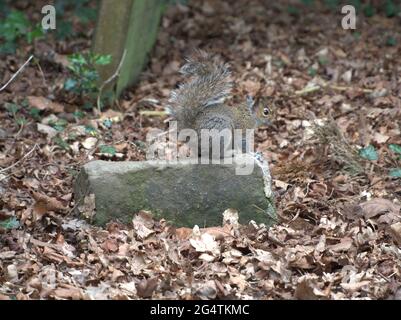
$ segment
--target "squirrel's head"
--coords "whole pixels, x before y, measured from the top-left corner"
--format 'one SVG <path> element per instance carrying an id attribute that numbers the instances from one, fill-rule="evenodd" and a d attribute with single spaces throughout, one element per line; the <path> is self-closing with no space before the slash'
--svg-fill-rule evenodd
<path id="1" fill-rule="evenodd" d="M 250 107 L 251 112 L 255 118 L 258 127 L 261 126 L 271 126 L 274 119 L 276 115 L 276 110 L 275 105 L 272 98 L 266 97 L 258 97 L 255 101 L 251 96 L 247 96 L 247 102 L 249 109 Z"/>

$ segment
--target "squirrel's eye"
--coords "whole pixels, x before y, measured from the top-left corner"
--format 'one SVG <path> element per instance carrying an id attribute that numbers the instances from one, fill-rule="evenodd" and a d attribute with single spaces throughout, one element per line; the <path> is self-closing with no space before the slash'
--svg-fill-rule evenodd
<path id="1" fill-rule="evenodd" d="M 266 116 L 270 114 L 270 109 L 267 107 L 266 106 L 263 110 L 263 115 Z"/>

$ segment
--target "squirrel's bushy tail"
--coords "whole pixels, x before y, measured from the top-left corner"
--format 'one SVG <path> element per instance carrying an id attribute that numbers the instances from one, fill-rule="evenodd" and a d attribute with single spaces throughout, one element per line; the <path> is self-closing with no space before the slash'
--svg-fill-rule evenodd
<path id="1" fill-rule="evenodd" d="M 213 56 L 201 50 L 195 52 L 192 56 L 186 59 L 186 64 L 183 65 L 179 72 L 192 78 L 188 81 L 180 85 L 177 89 L 172 92 L 169 101 L 169 111 L 176 119 L 181 127 L 186 125 L 191 129 L 191 124 L 196 118 L 196 116 L 202 109 L 212 105 L 223 103 L 225 99 L 230 96 L 232 87 L 231 74 L 228 64 L 223 62 L 219 56 Z"/>

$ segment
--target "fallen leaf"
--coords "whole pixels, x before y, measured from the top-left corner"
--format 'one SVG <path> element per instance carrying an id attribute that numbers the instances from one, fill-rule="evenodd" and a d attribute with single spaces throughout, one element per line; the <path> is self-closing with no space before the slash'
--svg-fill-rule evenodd
<path id="1" fill-rule="evenodd" d="M 139 282 L 136 287 L 138 296 L 144 298 L 150 298 L 156 289 L 158 285 L 158 278 L 156 277 L 155 277 L 148 279 L 144 279 Z"/>
<path id="2" fill-rule="evenodd" d="M 57 130 L 50 126 L 45 124 L 37 123 L 37 128 L 38 132 L 42 133 L 46 135 L 50 138 L 51 138 L 57 135 L 58 133 L 58 131 Z"/>
<path id="3" fill-rule="evenodd" d="M 398 223 L 393 224 L 390 226 L 391 234 L 396 242 L 399 244 L 397 245 L 401 245 L 401 222 L 396 222 Z"/>
<path id="4" fill-rule="evenodd" d="M 365 218 L 368 219 L 381 215 L 388 213 L 399 214 L 400 212 L 401 206 L 397 205 L 386 199 L 380 198 L 375 198 L 371 200 L 360 204 L 360 206 L 362 209 L 362 213 Z"/>
<path id="5" fill-rule="evenodd" d="M 44 97 L 28 96 L 27 98 L 30 106 L 40 110 L 46 110 L 51 111 L 55 113 L 60 113 L 64 112 L 64 106 L 59 103 L 55 102 L 52 101 Z"/>
<path id="6" fill-rule="evenodd" d="M 215 240 L 213 236 L 207 233 L 205 233 L 201 235 L 200 239 L 190 239 L 190 244 L 194 247 L 197 252 L 208 252 L 217 255 L 221 252 L 220 251 L 219 245 Z"/>
<path id="7" fill-rule="evenodd" d="M 340 240 L 340 243 L 332 245 L 328 245 L 327 248 L 335 252 L 347 251 L 352 247 L 353 241 L 351 238 L 345 237 Z"/>
<path id="8" fill-rule="evenodd" d="M 33 198 L 34 198 L 36 202 L 35 203 L 33 207 L 33 213 L 36 221 L 40 220 L 44 214 L 45 214 L 50 211 L 53 211 L 57 213 L 61 213 L 65 212 L 66 208 L 61 202 L 54 198 L 49 197 L 49 196 L 32 191 Z"/>
<path id="9" fill-rule="evenodd" d="M 82 145 L 85 149 L 90 150 L 94 148 L 98 141 L 98 139 L 94 137 L 89 137 L 85 139 L 82 143 Z"/>

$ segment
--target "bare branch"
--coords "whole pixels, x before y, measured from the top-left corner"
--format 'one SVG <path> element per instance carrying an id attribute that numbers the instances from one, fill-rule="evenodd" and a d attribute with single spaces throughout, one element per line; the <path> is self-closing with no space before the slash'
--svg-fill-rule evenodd
<path id="1" fill-rule="evenodd" d="M 97 106 L 99 113 L 101 112 L 100 101 L 102 93 L 103 90 L 105 86 L 115 79 L 117 77 L 118 77 L 124 61 L 126 56 L 127 50 L 125 49 L 122 56 L 119 64 L 114 74 L 103 83 L 99 89 L 99 93 L 97 99 Z"/>
<path id="2" fill-rule="evenodd" d="M 0 88 L 0 92 L 4 90 L 14 79 L 32 59 L 35 56 L 31 55 L 29 58 L 18 70 L 9 80 L 5 85 Z"/>

